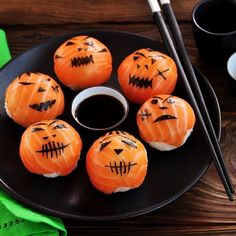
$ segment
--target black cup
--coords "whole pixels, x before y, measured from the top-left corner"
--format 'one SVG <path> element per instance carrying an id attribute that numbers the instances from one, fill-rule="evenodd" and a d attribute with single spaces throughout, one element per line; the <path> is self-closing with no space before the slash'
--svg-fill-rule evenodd
<path id="1" fill-rule="evenodd" d="M 201 57 L 206 61 L 213 63 L 221 64 L 225 64 L 228 58 L 236 49 L 236 0 L 203 0 L 194 7 L 192 14 L 193 32 L 196 44 L 198 48 Z"/>

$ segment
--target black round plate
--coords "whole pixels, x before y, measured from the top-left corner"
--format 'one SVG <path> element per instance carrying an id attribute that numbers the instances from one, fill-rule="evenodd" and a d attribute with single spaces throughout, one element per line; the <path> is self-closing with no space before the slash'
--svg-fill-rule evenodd
<path id="1" fill-rule="evenodd" d="M 127 192 L 108 195 L 101 193 L 92 187 L 86 172 L 85 161 L 86 152 L 93 141 L 103 133 L 89 133 L 79 128 L 72 118 L 70 111 L 71 100 L 77 94 L 62 85 L 66 99 L 66 108 L 64 114 L 60 117 L 73 125 L 81 135 L 84 145 L 80 161 L 76 170 L 66 177 L 60 177 L 52 179 L 32 174 L 26 170 L 21 162 L 18 151 L 21 136 L 24 130 L 10 119 L 7 115 L 4 108 L 4 94 L 7 87 L 12 80 L 23 72 L 42 72 L 56 78 L 53 69 L 53 56 L 56 49 L 66 40 L 75 35 L 88 35 L 96 38 L 109 47 L 113 57 L 113 71 L 112 76 L 107 85 L 120 89 L 117 80 L 117 68 L 121 61 L 129 54 L 138 49 L 147 47 L 164 52 L 167 52 L 163 45 L 151 39 L 128 33 L 116 31 L 87 31 L 52 39 L 27 51 L 10 62 L 0 72 L 0 164 L 0 182 L 2 187 L 13 197 L 27 206 L 42 212 L 56 216 L 84 220 L 109 220 L 120 219 L 140 215 L 159 208 L 175 200 L 193 185 L 203 174 L 209 166 L 211 160 L 197 123 L 191 136 L 182 147 L 170 152 L 159 152 L 146 145 L 149 161 L 148 171 L 145 181 L 141 187 Z M 220 111 L 217 99 L 211 87 L 204 76 L 196 69 L 197 76 L 218 136 L 220 136 Z M 135 121 L 135 114 L 139 106 L 131 105 L 130 113 L 127 120 L 120 129 L 126 130 L 139 138 Z M 187 100 L 179 79 L 175 94 Z"/>

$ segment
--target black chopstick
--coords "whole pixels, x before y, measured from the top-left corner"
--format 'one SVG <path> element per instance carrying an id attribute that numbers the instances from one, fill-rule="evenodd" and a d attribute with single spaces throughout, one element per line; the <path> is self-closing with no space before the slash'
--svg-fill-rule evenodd
<path id="1" fill-rule="evenodd" d="M 180 58 L 185 69 L 187 75 L 190 80 L 191 85 L 192 83 L 192 88 L 196 98 L 197 98 L 198 105 L 204 118 L 207 129 L 217 153 L 218 153 L 219 160 L 223 171 L 231 192 L 234 193 L 234 188 L 229 174 L 227 171 L 224 159 L 219 145 L 217 139 L 211 120 L 200 88 L 191 62 L 188 55 L 187 50 L 184 43 L 181 32 L 178 25 L 177 21 L 169 0 L 160 0 L 160 4 L 161 3 L 167 20 L 178 50 Z"/>
<path id="2" fill-rule="evenodd" d="M 182 77 L 182 81 L 186 89 L 187 94 L 190 100 L 197 117 L 199 121 L 200 127 L 202 131 L 204 137 L 212 156 L 215 165 L 220 177 L 225 189 L 229 199 L 230 200 L 232 201 L 233 199 L 232 193 L 227 181 L 227 180 L 222 169 L 222 167 L 211 139 L 200 111 L 189 83 L 184 70 L 181 63 L 169 33 L 162 16 L 161 9 L 157 1 L 158 0 L 148 0 L 150 6 L 152 11 L 154 20 L 161 34 L 163 40 L 172 58 L 174 59 L 179 71 L 180 76 Z"/>

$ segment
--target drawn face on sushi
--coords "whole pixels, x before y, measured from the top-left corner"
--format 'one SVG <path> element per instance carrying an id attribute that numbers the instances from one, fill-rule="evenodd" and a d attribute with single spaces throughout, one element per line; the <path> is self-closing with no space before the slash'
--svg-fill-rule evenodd
<path id="1" fill-rule="evenodd" d="M 131 135 L 126 132 L 120 131 L 114 131 L 110 132 L 96 140 L 89 150 L 87 154 L 86 161 L 86 165 L 89 176 L 91 181 L 95 188 L 105 193 L 121 192 L 126 191 L 130 189 L 139 187 L 142 183 L 146 175 L 147 167 L 147 154 L 145 148 L 141 142 Z"/>
<path id="2" fill-rule="evenodd" d="M 147 99 L 156 94 L 171 94 L 175 87 L 177 79 L 177 69 L 175 63 L 171 58 L 164 54 L 160 52 L 149 49 L 141 49 L 131 54 L 123 60 L 118 69 L 118 79 L 122 89 L 130 101 L 136 103 L 144 103 Z"/>
<path id="3" fill-rule="evenodd" d="M 169 95 L 159 95 L 153 97 L 149 99 L 142 105 L 137 114 L 137 123 L 140 135 L 144 141 L 148 143 L 153 147 L 159 150 L 164 151 L 171 150 L 183 145 L 191 133 L 195 123 L 195 117 L 194 112 L 190 105 L 184 100 L 178 97 Z"/>
<path id="4" fill-rule="evenodd" d="M 65 42 L 59 47 L 55 53 L 54 58 L 54 69 L 57 76 L 61 81 L 65 85 L 69 87 L 74 90 L 78 90 L 84 88 L 99 85 L 107 81 L 111 75 L 112 67 L 112 58 L 110 53 L 107 47 L 102 43 L 96 39 L 85 35 L 71 38 Z"/>
<path id="5" fill-rule="evenodd" d="M 32 125 L 27 128 L 22 137 L 20 147 L 20 155 L 25 167 L 33 173 L 42 174 L 46 176 L 53 177 L 60 175 L 66 175 L 72 171 L 76 166 L 77 162 L 79 158 L 82 146 L 82 142 L 78 133 L 67 123 L 61 120 L 47 120 L 45 121 L 39 122 Z"/>
<path id="6" fill-rule="evenodd" d="M 19 124 L 26 127 L 34 123 L 44 119 L 51 119 L 56 117 L 62 113 L 64 109 L 64 96 L 62 91 L 59 85 L 52 78 L 47 75 L 40 73 L 32 73 L 28 72 L 30 73 L 25 73 L 17 77 L 8 87 L 6 91 L 6 100 L 5 98 L 6 109 L 9 116 Z"/>

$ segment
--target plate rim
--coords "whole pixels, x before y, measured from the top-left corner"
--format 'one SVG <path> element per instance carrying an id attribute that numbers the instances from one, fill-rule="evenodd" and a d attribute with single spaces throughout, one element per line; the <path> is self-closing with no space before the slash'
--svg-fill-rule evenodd
<path id="1" fill-rule="evenodd" d="M 175 201 L 187 191 L 191 189 L 201 178 L 210 166 L 212 159 L 210 159 L 208 165 L 206 165 L 199 175 L 195 177 L 193 181 L 180 191 L 165 201 L 162 202 L 161 206 L 158 206 L 158 204 L 143 208 L 139 210 L 131 211 L 127 213 L 121 213 L 114 216 L 98 216 L 100 217 L 92 216 L 83 216 L 67 213 L 48 208 L 32 201 L 22 196 L 16 192 L 10 187 L 0 178 L 0 185 L 3 190 L 16 200 L 28 207 L 41 213 L 56 217 L 60 217 L 64 219 L 80 220 L 87 221 L 109 221 L 126 219 L 146 214 L 153 211 L 161 208 Z M 107 33 L 105 32 L 111 33 L 131 35 L 135 37 L 143 38 L 152 41 L 165 47 L 163 43 L 159 41 L 154 40 L 153 38 L 141 35 L 140 34 L 127 31 L 117 30 L 81 30 L 81 31 L 65 34 L 60 35 L 55 37 L 53 36 L 33 46 L 28 48 L 5 64 L 0 70 L 0 73 L 13 61 L 17 60 L 20 57 L 25 54 L 29 51 L 40 46 L 51 42 L 64 37 L 72 37 L 76 35 L 86 34 L 93 33 Z M 207 85 L 208 89 L 211 94 L 212 99 L 217 110 L 217 114 L 216 115 L 219 121 L 217 125 L 219 128 L 216 135 L 219 141 L 221 134 L 222 123 L 221 118 L 221 111 L 218 99 L 214 90 L 207 78 L 198 68 L 194 66 L 194 69 L 201 75 L 203 83 Z"/>

